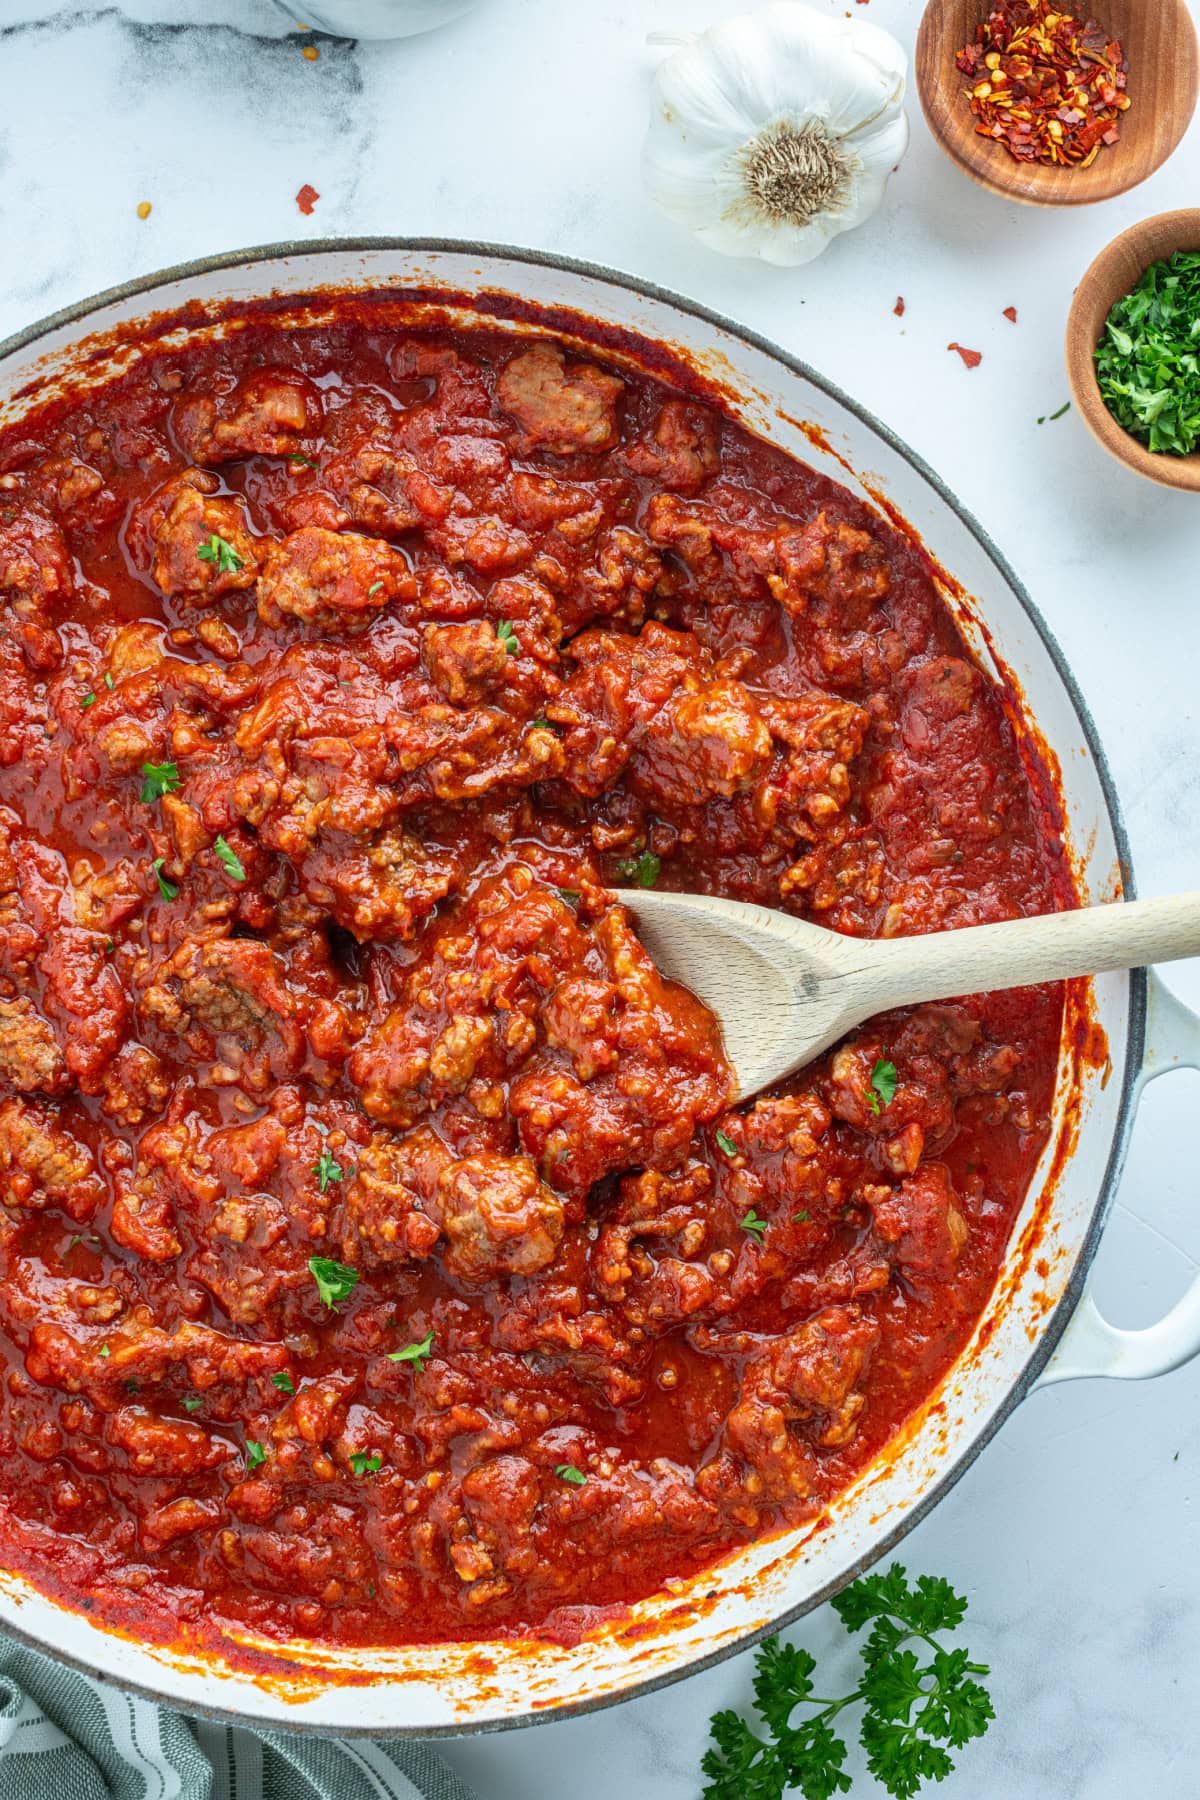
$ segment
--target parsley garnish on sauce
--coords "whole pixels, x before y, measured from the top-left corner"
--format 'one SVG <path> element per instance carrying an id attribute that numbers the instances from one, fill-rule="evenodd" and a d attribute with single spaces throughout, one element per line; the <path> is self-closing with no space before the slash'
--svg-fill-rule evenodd
<path id="1" fill-rule="evenodd" d="M 587 1477 L 585 1473 L 574 1465 L 567 1463 L 561 1463 L 555 1466 L 554 1474 L 561 1480 L 571 1485 L 582 1486 L 586 1484 Z"/>
<path id="2" fill-rule="evenodd" d="M 434 1340 L 432 1328 L 420 1342 L 411 1343 L 399 1351 L 388 1353 L 387 1359 L 394 1362 L 411 1362 L 417 1374 L 423 1372 L 426 1361 L 431 1357 Z"/>
<path id="3" fill-rule="evenodd" d="M 194 1396 L 185 1396 L 182 1400 L 181 1404 L 188 1413 L 194 1413 L 201 1407 L 202 1403 L 201 1398 Z"/>
<path id="4" fill-rule="evenodd" d="M 140 796 L 142 803 L 151 804 L 160 799 L 163 795 L 175 792 L 181 786 L 181 780 L 176 763 L 172 761 L 163 764 L 143 763 L 142 767 L 143 783 Z"/>
<path id="5" fill-rule="evenodd" d="M 313 1256 L 309 1261 L 309 1268 L 317 1284 L 319 1296 L 323 1304 L 331 1310 L 336 1310 L 342 1301 L 348 1297 L 359 1281 L 359 1275 L 356 1270 L 332 1259 Z"/>
<path id="6" fill-rule="evenodd" d="M 94 692 L 88 692 L 83 695 L 80 702 L 81 708 L 86 710 L 95 704 L 97 697 Z"/>
<path id="7" fill-rule="evenodd" d="M 274 1387 L 278 1390 L 290 1396 L 294 1395 L 296 1391 L 292 1378 L 288 1372 L 281 1371 L 272 1375 L 271 1380 Z"/>
<path id="8" fill-rule="evenodd" d="M 631 880 L 641 887 L 649 889 L 655 885 L 661 869 L 661 858 L 650 852 L 646 852 L 638 858 L 625 860 L 618 865 L 617 873 L 623 880 Z"/>
<path id="9" fill-rule="evenodd" d="M 173 901 L 178 897 L 179 889 L 177 885 L 166 879 L 162 873 L 162 869 L 165 858 L 159 857 L 153 860 L 152 866 L 160 893 L 163 899 L 169 902 Z"/>
<path id="10" fill-rule="evenodd" d="M 740 1228 L 756 1238 L 757 1242 L 762 1243 L 769 1223 L 758 1218 L 752 1206 L 740 1222 Z"/>
<path id="11" fill-rule="evenodd" d="M 861 1647 L 862 1669 L 858 1687 L 840 1699 L 827 1699 L 830 1682 L 822 1675 L 820 1696 L 814 1693 L 815 1658 L 805 1649 L 769 1637 L 756 1651 L 755 1703 L 767 1730 L 763 1737 L 732 1709 L 718 1712 L 711 1721 L 712 1745 L 703 1758 L 704 1800 L 773 1800 L 794 1789 L 808 1800 L 830 1800 L 834 1794 L 852 1792 L 847 1743 L 830 1728 L 844 1708 L 862 1702 L 860 1736 L 870 1773 L 895 1800 L 909 1800 L 927 1780 L 941 1781 L 954 1767 L 946 1745 L 956 1750 L 985 1733 L 994 1714 L 988 1693 L 975 1678 L 988 1674 L 988 1666 L 970 1661 L 966 1650 L 944 1648 L 933 1634 L 958 1630 L 966 1611 L 966 1601 L 940 1579 L 922 1576 L 910 1587 L 900 1564 L 856 1581 L 830 1602 L 848 1632 L 872 1626 Z"/>
<path id="12" fill-rule="evenodd" d="M 384 584 L 382 579 L 378 579 L 367 589 L 368 597 L 372 596 L 382 588 Z"/>
<path id="13" fill-rule="evenodd" d="M 501 620 L 496 626 L 496 637 L 509 655 L 519 655 L 521 647 L 513 623 L 507 620 Z"/>
<path id="14" fill-rule="evenodd" d="M 213 565 L 218 573 L 232 573 L 240 571 L 244 565 L 244 560 L 228 540 L 216 533 L 212 533 L 206 543 L 201 544 L 197 549 L 197 555 L 199 559 Z"/>
<path id="15" fill-rule="evenodd" d="M 331 1182 L 340 1182 L 343 1176 L 343 1171 L 333 1155 L 327 1148 L 323 1148 L 317 1162 L 313 1167 L 313 1172 L 317 1177 L 321 1193 L 326 1192 Z"/>
<path id="16" fill-rule="evenodd" d="M 1094 354 L 1097 380 L 1102 399 L 1115 421 L 1154 452 L 1185 456 L 1200 447 L 1200 251 L 1177 251 L 1147 268 L 1133 289 L 1113 306 Z"/>
<path id="17" fill-rule="evenodd" d="M 266 1462 L 267 1453 L 263 1445 L 255 1440 L 246 1439 L 246 1465 L 248 1470 L 253 1470 Z"/>
<path id="18" fill-rule="evenodd" d="M 300 452 L 294 452 L 288 454 L 288 461 L 292 463 L 297 463 L 314 470 L 319 469 L 319 463 L 314 459 Z"/>
<path id="19" fill-rule="evenodd" d="M 245 882 L 246 872 L 241 861 L 223 836 L 219 835 L 216 839 L 214 847 L 219 860 L 232 879 L 237 882 Z"/>
<path id="20" fill-rule="evenodd" d="M 872 1113 L 878 1117 L 881 1110 L 890 1106 L 894 1098 L 897 1084 L 897 1071 L 893 1062 L 881 1059 L 876 1061 L 870 1076 L 870 1090 L 866 1096 L 867 1103 Z"/>
<path id="21" fill-rule="evenodd" d="M 802 1210 L 793 1215 L 793 1222 L 806 1223 L 810 1222 L 811 1216 L 808 1210 Z"/>
<path id="22" fill-rule="evenodd" d="M 715 1141 L 722 1152 L 729 1157 L 738 1155 L 738 1147 L 732 1138 L 722 1130 L 718 1129 L 715 1133 Z"/>
<path id="23" fill-rule="evenodd" d="M 360 1477 L 366 1474 L 378 1472 L 382 1464 L 382 1457 L 380 1453 L 371 1454 L 365 1451 L 357 1451 L 350 1454 L 350 1463 L 354 1474 Z"/>

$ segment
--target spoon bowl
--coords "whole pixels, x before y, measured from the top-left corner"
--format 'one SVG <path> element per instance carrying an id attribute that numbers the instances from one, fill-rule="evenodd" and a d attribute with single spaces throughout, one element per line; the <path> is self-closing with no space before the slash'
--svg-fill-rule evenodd
<path id="1" fill-rule="evenodd" d="M 865 1020 L 891 1008 L 1179 959 L 1200 953 L 1200 893 L 1092 907 L 923 935 L 879 940 L 845 936 L 761 906 L 696 894 L 638 890 L 622 894 L 643 944 L 665 975 L 686 985 L 717 1015 L 741 1100 L 781 1080 L 813 1060 Z"/>

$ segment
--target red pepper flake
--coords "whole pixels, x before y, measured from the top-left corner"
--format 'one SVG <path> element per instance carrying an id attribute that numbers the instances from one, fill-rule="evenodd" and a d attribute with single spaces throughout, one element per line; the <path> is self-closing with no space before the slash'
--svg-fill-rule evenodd
<path id="1" fill-rule="evenodd" d="M 296 202 L 301 213 L 307 216 L 312 214 L 316 203 L 320 197 L 319 192 L 306 182 L 296 194 Z"/>
<path id="2" fill-rule="evenodd" d="M 949 351 L 957 352 L 968 369 L 973 369 L 979 366 L 982 361 L 982 353 L 963 346 L 953 341 L 946 346 Z"/>
<path id="3" fill-rule="evenodd" d="M 956 67 L 971 79 L 963 94 L 978 122 L 975 133 L 1001 143 L 1017 161 L 1039 161 L 1057 166 L 1089 166 L 1102 146 L 1119 141 L 1119 116 L 1128 109 L 1127 64 L 1120 42 L 1092 18 L 1084 21 L 1063 8 L 1062 0 L 997 0 L 985 20 L 977 26 L 973 39 L 956 53 Z"/>
<path id="4" fill-rule="evenodd" d="M 1018 319 L 1017 308 L 1014 306 L 1007 306 L 1003 311 L 1003 316 L 1007 318 L 1011 323 L 1016 324 Z"/>
<path id="5" fill-rule="evenodd" d="M 893 309 L 894 313 L 897 317 L 902 317 L 906 310 L 906 304 L 903 296 L 898 296 Z"/>

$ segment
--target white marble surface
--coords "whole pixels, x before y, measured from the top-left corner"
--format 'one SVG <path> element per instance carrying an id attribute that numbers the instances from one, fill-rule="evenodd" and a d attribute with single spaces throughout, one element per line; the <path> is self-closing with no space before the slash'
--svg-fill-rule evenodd
<path id="1" fill-rule="evenodd" d="M 1143 893 L 1200 886 L 1200 776 L 1196 698 L 1200 651 L 1200 499 L 1145 485 L 1104 458 L 1073 415 L 1038 426 L 1066 397 L 1060 342 L 1072 286 L 1096 250 L 1134 219 L 1198 200 L 1200 127 L 1142 190 L 1098 208 L 1044 212 L 1001 203 L 964 181 L 940 158 L 913 103 L 913 143 L 881 216 L 808 269 L 788 273 L 711 257 L 653 214 L 637 179 L 652 29 L 689 28 L 733 10 L 727 0 L 484 0 L 478 11 L 421 41 L 359 46 L 322 40 L 317 62 L 303 60 L 298 42 L 179 25 L 205 11 L 203 0 L 130 0 L 129 7 L 0 0 L 0 335 L 109 283 L 199 254 L 287 238 L 345 233 L 454 234 L 556 249 L 640 273 L 742 319 L 804 356 L 883 417 L 944 473 L 1025 575 L 1075 668 L 1109 749 Z M 939 1793 L 1011 1800 L 1193 1796 L 1200 1791 L 1200 1363 L 1156 1384 L 1071 1384 L 1034 1397 L 903 1550 L 909 1567 L 946 1574 L 971 1595 L 970 1644 L 991 1665 L 998 1721 Z M 747 1699 L 751 1663 L 745 1656 L 653 1697 L 578 1721 L 450 1744 L 446 1753 L 486 1800 L 692 1799 L 710 1712 Z M 1099 1298 L 1121 1324 L 1147 1323 L 1180 1292 L 1200 1260 L 1194 1155 L 1195 1076 L 1179 1076 L 1150 1092 L 1096 1276 Z M 919 0 L 871 0 L 867 15 L 912 41 Z M 210 14 L 275 31 L 271 0 L 217 0 Z M 826 1612 L 796 1634 L 821 1654 L 838 1654 L 839 1630 Z M 983 366 L 970 374 L 944 347 L 953 338 L 983 350 Z M 1200 966 L 1178 968 L 1177 989 L 1200 1004 Z M 310 220 L 293 203 L 303 181 L 322 194 Z"/>

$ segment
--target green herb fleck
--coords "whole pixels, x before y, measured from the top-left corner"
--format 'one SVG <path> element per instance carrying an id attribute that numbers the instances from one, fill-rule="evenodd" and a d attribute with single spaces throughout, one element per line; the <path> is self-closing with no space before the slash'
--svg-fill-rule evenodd
<path id="1" fill-rule="evenodd" d="M 97 697 L 94 692 L 88 692 L 83 695 L 80 702 L 81 708 L 86 710 L 95 704 Z"/>
<path id="2" fill-rule="evenodd" d="M 161 764 L 142 763 L 143 783 L 140 796 L 142 803 L 151 804 L 159 800 L 163 795 L 175 792 L 182 785 L 177 765 L 174 761 Z"/>
<path id="3" fill-rule="evenodd" d="M 98 1354 L 101 1358 L 108 1358 L 111 1354 L 110 1346 L 106 1343 L 100 1346 Z"/>
<path id="4" fill-rule="evenodd" d="M 1094 354 L 1097 379 L 1102 399 L 1116 421 L 1153 452 L 1187 456 L 1200 447 L 1200 251 L 1180 251 L 1150 265 L 1130 292 L 1113 306 Z"/>
<path id="5" fill-rule="evenodd" d="M 872 1113 L 878 1117 L 882 1109 L 889 1107 L 894 1099 L 897 1082 L 897 1071 L 893 1062 L 881 1059 L 876 1061 L 870 1076 L 870 1090 L 866 1096 L 867 1103 Z"/>
<path id="6" fill-rule="evenodd" d="M 272 1375 L 271 1380 L 274 1387 L 278 1390 L 290 1396 L 294 1395 L 296 1391 L 291 1375 L 286 1371 L 281 1371 Z"/>
<path id="7" fill-rule="evenodd" d="M 581 896 L 580 891 L 559 886 L 556 890 L 563 902 L 572 907 L 577 906 Z"/>
<path id="8" fill-rule="evenodd" d="M 348 1297 L 359 1281 L 359 1275 L 356 1270 L 332 1259 L 313 1256 L 309 1261 L 309 1268 L 317 1284 L 319 1296 L 323 1304 L 331 1310 L 336 1310 L 342 1301 Z"/>
<path id="9" fill-rule="evenodd" d="M 870 1773 L 895 1800 L 909 1800 L 927 1780 L 940 1781 L 954 1769 L 946 1745 L 956 1750 L 985 1733 L 994 1714 L 988 1693 L 975 1678 L 988 1674 L 987 1666 L 969 1661 L 966 1650 L 944 1648 L 933 1634 L 957 1630 L 965 1614 L 966 1601 L 941 1580 L 923 1576 L 909 1587 L 903 1567 L 894 1564 L 886 1573 L 867 1576 L 852 1584 L 830 1602 L 851 1634 L 872 1626 L 861 1648 L 862 1674 L 855 1691 L 836 1700 L 814 1694 L 815 1659 L 805 1649 L 768 1637 L 755 1654 L 754 1700 L 768 1733 L 762 1737 L 734 1710 L 721 1711 L 711 1720 L 712 1745 L 703 1757 L 704 1800 L 776 1800 L 794 1788 L 808 1800 L 828 1800 L 853 1788 L 846 1769 L 847 1745 L 830 1727 L 848 1706 L 862 1702 L 861 1740 Z M 926 1662 L 918 1659 L 923 1646 L 933 1652 Z M 811 1708 L 792 1723 L 797 1707 Z"/>
<path id="10" fill-rule="evenodd" d="M 327 1148 L 323 1148 L 312 1172 L 317 1176 L 321 1193 L 325 1193 L 331 1182 L 341 1182 L 344 1172 L 333 1155 Z"/>
<path id="11" fill-rule="evenodd" d="M 740 1228 L 755 1237 L 761 1246 L 769 1223 L 758 1218 L 752 1206 L 740 1222 Z"/>
<path id="12" fill-rule="evenodd" d="M 634 881 L 638 885 L 647 889 L 652 888 L 657 881 L 661 868 L 661 859 L 650 851 L 635 859 L 626 859 L 618 865 L 617 873 L 621 879 Z"/>
<path id="13" fill-rule="evenodd" d="M 365 1451 L 357 1451 L 350 1454 L 350 1463 L 354 1474 L 360 1477 L 366 1474 L 378 1472 L 382 1464 L 382 1457 L 380 1453 L 371 1454 Z"/>
<path id="14" fill-rule="evenodd" d="M 555 1466 L 554 1473 L 559 1479 L 568 1484 L 581 1487 L 586 1484 L 587 1477 L 585 1473 L 574 1465 L 567 1463 L 561 1463 Z"/>
<path id="15" fill-rule="evenodd" d="M 384 585 L 383 579 L 378 579 L 368 589 L 368 597 L 374 596 Z"/>
<path id="16" fill-rule="evenodd" d="M 262 1465 L 267 1460 L 267 1453 L 263 1445 L 259 1442 L 251 1439 L 246 1439 L 246 1465 L 248 1470 L 252 1470 Z"/>
<path id="17" fill-rule="evenodd" d="M 223 836 L 219 835 L 216 839 L 214 847 L 218 858 L 227 872 L 233 880 L 240 883 L 245 881 L 246 875 L 242 862 Z"/>
<path id="18" fill-rule="evenodd" d="M 111 691 L 114 687 L 114 679 L 111 672 L 105 672 L 103 679 L 106 689 Z"/>
<path id="19" fill-rule="evenodd" d="M 735 1157 L 738 1153 L 738 1148 L 734 1140 L 723 1130 L 718 1129 L 715 1134 L 715 1141 L 722 1152 L 729 1157 Z"/>
<path id="20" fill-rule="evenodd" d="M 1050 415 L 1040 416 L 1037 420 L 1038 426 L 1047 422 L 1053 422 L 1066 414 L 1070 410 L 1071 404 L 1068 400 L 1058 409 Z"/>
<path id="21" fill-rule="evenodd" d="M 811 1216 L 808 1210 L 802 1210 L 793 1215 L 793 1222 L 806 1223 L 811 1221 Z"/>
<path id="22" fill-rule="evenodd" d="M 188 1413 L 193 1413 L 200 1409 L 202 1402 L 200 1398 L 196 1396 L 185 1396 L 182 1400 L 182 1405 Z"/>
<path id="23" fill-rule="evenodd" d="M 198 559 L 214 565 L 219 574 L 238 572 L 244 565 L 244 560 L 228 540 L 216 533 L 212 533 L 206 543 L 200 545 L 197 550 Z"/>
<path id="24" fill-rule="evenodd" d="M 521 647 L 513 623 L 508 620 L 501 620 L 496 626 L 496 637 L 509 655 L 519 655 Z"/>
<path id="25" fill-rule="evenodd" d="M 426 1361 L 431 1357 L 434 1340 L 434 1334 L 431 1328 L 420 1342 L 411 1343 L 399 1351 L 388 1353 L 387 1359 L 394 1362 L 411 1362 L 417 1374 L 423 1372 Z"/>
<path id="26" fill-rule="evenodd" d="M 135 1379 L 130 1377 L 122 1379 L 122 1385 L 128 1392 L 136 1392 L 140 1391 L 140 1383 Z"/>
<path id="27" fill-rule="evenodd" d="M 319 469 L 319 463 L 314 459 L 300 452 L 291 452 L 288 457 L 288 462 L 301 464 L 311 469 L 315 470 Z"/>
<path id="28" fill-rule="evenodd" d="M 162 873 L 165 857 L 159 857 L 153 860 L 152 866 L 160 893 L 164 900 L 169 902 L 173 901 L 178 897 L 179 889 L 177 885 L 166 879 Z"/>

